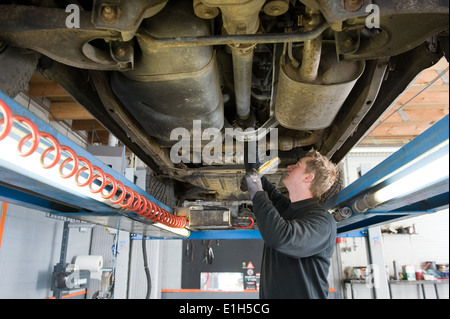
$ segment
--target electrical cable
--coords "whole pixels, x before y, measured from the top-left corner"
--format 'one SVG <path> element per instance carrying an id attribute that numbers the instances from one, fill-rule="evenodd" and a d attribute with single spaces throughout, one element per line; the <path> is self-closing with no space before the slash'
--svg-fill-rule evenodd
<path id="1" fill-rule="evenodd" d="M 253 218 L 249 217 L 247 217 L 250 221 L 250 225 L 245 226 L 241 226 L 233 225 L 232 226 L 236 228 L 246 229 L 250 228 L 254 225 L 254 221 Z"/>
<path id="2" fill-rule="evenodd" d="M 146 245 L 146 240 L 145 236 L 142 236 L 142 250 L 143 254 L 144 268 L 147 280 L 147 290 L 145 299 L 150 299 L 151 290 L 152 286 L 151 279 L 151 275 L 148 266 L 147 256 Z"/>
<path id="3" fill-rule="evenodd" d="M 116 264 L 116 260 L 118 252 L 118 235 L 119 229 L 117 226 L 117 231 L 114 235 L 114 239 L 113 242 L 114 242 L 111 248 L 113 257 L 112 271 L 111 275 L 112 281 L 111 279 L 111 284 L 107 290 L 103 293 L 102 298 L 103 299 L 105 299 L 107 294 L 112 290 L 115 284 L 115 278 Z M 114 293 L 113 292 L 109 298 L 109 299 L 113 299 L 114 295 Z M 119 222 L 120 222 L 118 218 L 117 225 L 118 226 Z"/>
<path id="4" fill-rule="evenodd" d="M 98 167 L 91 164 L 86 158 L 79 156 L 69 147 L 64 145 L 60 145 L 56 138 L 46 132 L 40 132 L 32 121 L 25 117 L 12 114 L 11 110 L 3 100 L 0 100 L 0 112 L 3 116 L 0 120 L 0 141 L 10 134 L 15 121 L 18 125 L 27 126 L 30 133 L 24 136 L 18 143 L 18 151 L 21 157 L 29 156 L 37 150 L 40 143 L 52 145 L 43 151 L 40 158 L 41 166 L 45 169 L 49 169 L 57 165 L 62 160 L 58 167 L 60 178 L 67 179 L 74 177 L 75 183 L 80 187 L 88 187 L 90 192 L 100 194 L 102 198 L 107 200 L 143 217 L 170 227 L 177 228 L 185 228 L 187 224 L 187 220 L 185 217 L 177 216 L 160 207 L 136 192 L 125 186 L 110 175 L 105 173 Z M 52 161 L 48 164 L 44 164 L 46 159 L 50 153 L 54 153 Z M 31 147 L 26 151 L 21 150 L 27 142 L 31 143 Z M 79 181 L 81 174 L 88 175 L 84 182 Z M 65 167 L 70 163 L 73 165 L 71 169 Z M 68 172 L 63 172 L 64 169 L 70 171 Z M 65 158 L 62 161 L 63 153 Z M 92 186 L 97 185 L 96 189 Z"/>

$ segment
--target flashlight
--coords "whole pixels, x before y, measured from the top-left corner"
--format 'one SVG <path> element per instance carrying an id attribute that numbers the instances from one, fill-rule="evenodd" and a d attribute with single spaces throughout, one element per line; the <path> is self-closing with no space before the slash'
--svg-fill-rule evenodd
<path id="1" fill-rule="evenodd" d="M 270 171 L 278 166 L 280 162 L 280 158 L 278 157 L 276 157 L 268 161 L 263 164 L 256 170 L 261 176 L 268 173 Z M 240 186 L 241 191 L 245 192 L 246 191 L 248 190 L 247 184 L 245 180 L 245 176 L 244 178 L 242 178 Z"/>
<path id="2" fill-rule="evenodd" d="M 276 157 L 272 159 L 261 165 L 257 170 L 257 172 L 261 175 L 263 175 L 270 171 L 274 168 L 278 167 L 278 166 L 280 162 L 280 158 L 278 157 Z"/>

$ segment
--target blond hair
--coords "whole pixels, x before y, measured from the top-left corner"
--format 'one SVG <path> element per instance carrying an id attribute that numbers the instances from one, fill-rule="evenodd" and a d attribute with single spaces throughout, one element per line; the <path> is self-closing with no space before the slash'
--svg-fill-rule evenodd
<path id="1" fill-rule="evenodd" d="M 304 156 L 311 158 L 307 160 L 306 169 L 306 173 L 314 173 L 314 178 L 311 184 L 310 190 L 313 196 L 320 199 L 323 194 L 330 189 L 335 182 L 337 178 L 337 173 L 336 166 L 324 156 L 315 150 L 311 150 Z"/>

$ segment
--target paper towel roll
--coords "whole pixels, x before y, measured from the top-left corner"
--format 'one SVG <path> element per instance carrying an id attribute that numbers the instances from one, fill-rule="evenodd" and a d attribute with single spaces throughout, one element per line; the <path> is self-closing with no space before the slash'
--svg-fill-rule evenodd
<path id="1" fill-rule="evenodd" d="M 103 265 L 103 258 L 102 256 L 92 255 L 86 255 L 82 256 L 77 256 L 75 260 L 75 265 L 81 270 L 88 270 L 92 272 L 100 272 Z"/>

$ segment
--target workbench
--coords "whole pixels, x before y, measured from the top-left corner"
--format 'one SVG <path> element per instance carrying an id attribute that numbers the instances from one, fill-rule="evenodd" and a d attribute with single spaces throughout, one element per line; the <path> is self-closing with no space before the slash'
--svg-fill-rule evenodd
<path id="1" fill-rule="evenodd" d="M 392 286 L 393 285 L 400 285 L 404 286 L 415 285 L 420 285 L 423 298 L 423 299 L 427 299 L 426 297 L 425 290 L 425 286 L 426 284 L 430 284 L 434 285 L 434 290 L 436 295 L 436 299 L 440 299 L 439 296 L 438 289 L 438 285 L 448 284 L 450 280 L 446 279 L 438 279 L 436 280 L 418 280 L 414 281 L 404 280 L 391 280 L 388 282 L 391 299 L 393 299 Z"/>
<path id="2" fill-rule="evenodd" d="M 401 286 L 420 286 L 423 299 L 427 299 L 425 291 L 425 285 L 433 285 L 436 297 L 436 299 L 440 299 L 438 290 L 438 286 L 444 285 L 449 283 L 449 279 L 438 279 L 436 280 L 417 280 L 413 281 L 405 280 L 389 280 L 388 282 L 390 298 L 393 299 L 395 297 L 392 290 L 392 286 L 396 285 Z M 350 285 L 350 290 L 351 294 L 349 299 L 355 299 L 356 295 L 354 285 L 365 285 L 368 283 L 364 280 L 355 279 L 353 280 L 345 280 L 344 283 L 345 286 Z"/>

